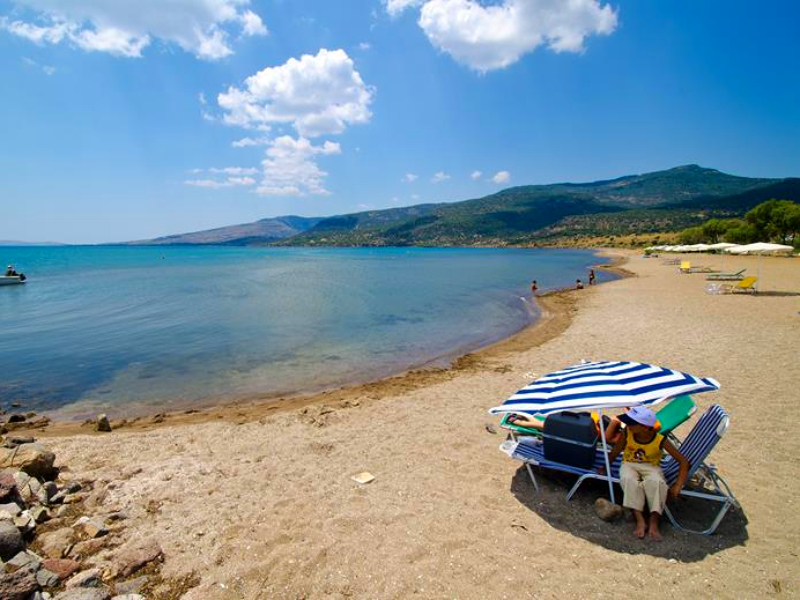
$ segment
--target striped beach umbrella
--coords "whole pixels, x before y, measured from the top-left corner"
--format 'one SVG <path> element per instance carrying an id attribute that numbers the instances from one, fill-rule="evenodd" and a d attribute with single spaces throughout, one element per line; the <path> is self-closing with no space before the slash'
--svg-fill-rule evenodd
<path id="1" fill-rule="evenodd" d="M 490 409 L 490 414 L 519 413 L 546 415 L 562 411 L 595 410 L 643 405 L 652 405 L 681 395 L 719 390 L 720 384 L 712 378 L 702 378 L 678 371 L 644 363 L 617 361 L 601 361 L 597 362 L 584 362 L 544 376 L 518 391 L 501 405 Z"/>

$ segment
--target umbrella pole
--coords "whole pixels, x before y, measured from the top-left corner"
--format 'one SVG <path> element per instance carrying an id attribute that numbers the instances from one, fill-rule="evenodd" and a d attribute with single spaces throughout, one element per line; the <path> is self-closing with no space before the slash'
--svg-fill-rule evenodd
<path id="1" fill-rule="evenodd" d="M 610 464 L 608 456 L 608 450 L 603 419 L 603 414 L 602 409 L 598 409 L 600 430 L 604 453 L 604 457 L 606 472 L 606 478 L 608 482 L 611 503 L 615 503 L 615 498 Z"/>

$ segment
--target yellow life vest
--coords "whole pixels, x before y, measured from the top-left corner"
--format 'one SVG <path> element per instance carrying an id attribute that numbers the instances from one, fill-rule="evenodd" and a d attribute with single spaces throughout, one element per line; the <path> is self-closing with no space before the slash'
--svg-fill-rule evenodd
<path id="1" fill-rule="evenodd" d="M 624 450 L 623 459 L 626 462 L 639 463 L 649 463 L 659 467 L 662 456 L 662 451 L 661 446 L 664 436 L 656 433 L 653 438 L 649 443 L 643 444 L 637 441 L 629 428 L 626 432 L 626 445 Z"/>

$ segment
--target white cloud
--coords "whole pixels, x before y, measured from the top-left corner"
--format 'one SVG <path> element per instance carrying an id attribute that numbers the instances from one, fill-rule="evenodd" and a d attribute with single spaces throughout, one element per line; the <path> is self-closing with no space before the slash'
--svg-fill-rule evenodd
<path id="1" fill-rule="evenodd" d="M 197 179 L 184 181 L 184 184 L 192 186 L 216 189 L 237 186 L 250 186 L 255 184 L 256 180 L 250 177 L 229 177 L 223 180 L 207 179 Z"/>
<path id="2" fill-rule="evenodd" d="M 386 11 L 393 17 L 411 6 L 421 6 L 418 23 L 432 44 L 438 49 L 451 55 L 455 60 L 480 72 L 503 68 L 517 61 L 524 55 L 543 45 L 556 52 L 581 52 L 584 48 L 584 40 L 591 35 L 608 35 L 617 27 L 617 14 L 609 4 L 603 5 L 601 0 L 504 0 L 490 4 L 473 0 L 386 0 Z"/>
<path id="3" fill-rule="evenodd" d="M 374 91 L 365 85 L 353 62 L 344 50 L 333 50 L 321 49 L 316 56 L 304 55 L 299 59 L 291 58 L 283 65 L 266 68 L 245 80 L 244 89 L 230 87 L 227 92 L 219 94 L 218 103 L 225 113 L 223 119 L 226 124 L 249 128 L 279 123 L 291 124 L 302 137 L 312 137 L 343 132 L 348 125 L 368 122 L 371 116 L 369 107 Z"/>
<path id="4" fill-rule="evenodd" d="M 192 179 L 184 181 L 184 184 L 197 187 L 202 187 L 214 189 L 238 186 L 251 186 L 255 184 L 256 180 L 249 176 L 258 173 L 258 169 L 254 167 L 228 167 L 220 168 L 212 167 L 206 170 L 208 174 L 217 175 L 225 175 L 228 177 L 220 178 L 209 177 Z M 189 173 L 196 175 L 202 174 L 205 170 L 197 168 L 189 170 Z"/>
<path id="5" fill-rule="evenodd" d="M 296 139 L 287 135 L 276 138 L 266 153 L 267 158 L 262 162 L 263 170 L 263 179 L 256 191 L 262 195 L 327 195 L 331 193 L 325 188 L 323 183 L 327 173 L 318 167 L 315 156 L 339 154 L 341 150 L 339 143 L 326 141 L 320 146 L 314 146 L 308 139 L 300 137 Z"/>
<path id="6" fill-rule="evenodd" d="M 57 44 L 65 41 L 83 50 L 104 52 L 119 56 L 140 57 L 144 49 L 155 39 L 178 46 L 202 59 L 216 60 L 233 54 L 229 41 L 231 32 L 239 30 L 243 36 L 266 35 L 267 30 L 259 16 L 246 8 L 251 0 L 138 0 L 134 2 L 116 0 L 12 0 L 13 4 L 22 9 L 29 9 L 29 20 L 10 20 L 6 17 L 0 18 L 0 28 L 39 44 Z"/>
<path id="7" fill-rule="evenodd" d="M 506 182 L 510 181 L 511 176 L 510 171 L 500 171 L 495 174 L 490 180 L 496 184 L 508 183 Z"/>
<path id="8" fill-rule="evenodd" d="M 479 180 L 483 174 L 480 170 L 476 170 L 472 172 L 470 176 L 472 180 Z"/>
<path id="9" fill-rule="evenodd" d="M 435 184 L 448 180 L 452 177 L 443 171 L 439 171 L 432 176 L 431 182 Z"/>
<path id="10" fill-rule="evenodd" d="M 23 63 L 27 65 L 36 69 L 41 69 L 42 72 L 49 76 L 53 75 L 57 70 L 55 67 L 40 64 L 34 60 L 28 57 L 23 57 L 22 59 Z"/>
<path id="11" fill-rule="evenodd" d="M 199 92 L 198 96 L 198 100 L 202 106 L 206 106 L 207 105 L 207 101 L 204 93 L 203 92 Z"/>
<path id="12" fill-rule="evenodd" d="M 369 210 L 373 208 L 372 205 L 364 203 L 360 203 L 362 204 L 358 204 L 357 207 L 360 210 Z"/>
<path id="13" fill-rule="evenodd" d="M 363 42 L 359 43 L 358 48 L 363 51 L 367 51 L 371 49 L 371 44 L 367 42 Z"/>
<path id="14" fill-rule="evenodd" d="M 261 18 L 257 14 L 247 9 L 241 16 L 240 18 L 243 28 L 242 35 L 249 36 L 256 36 L 258 35 L 263 36 L 268 34 L 268 31 Z"/>
<path id="15" fill-rule="evenodd" d="M 214 167 L 207 169 L 211 173 L 217 174 L 238 175 L 250 175 L 258 173 L 258 169 L 253 167 L 235 167 L 213 168 Z"/>
<path id="16" fill-rule="evenodd" d="M 386 10 L 391 17 L 396 17 L 409 8 L 419 6 L 423 4 L 424 0 L 385 0 Z"/>
<path id="17" fill-rule="evenodd" d="M 232 147 L 237 148 L 251 147 L 256 146 L 269 145 L 272 140 L 267 137 L 253 138 L 249 137 L 245 137 L 238 140 L 233 141 L 231 144 Z"/>
<path id="18" fill-rule="evenodd" d="M 420 198 L 419 197 L 417 194 L 412 194 L 411 197 L 412 200 L 416 200 Z"/>
<path id="19" fill-rule="evenodd" d="M 411 173 L 406 173 L 404 176 L 403 181 L 407 183 L 411 183 L 417 180 L 418 179 L 418 175 Z"/>
<path id="20" fill-rule="evenodd" d="M 256 182 L 256 180 L 250 177 L 229 177 L 227 181 L 234 185 L 246 185 L 244 186 L 254 185 Z"/>

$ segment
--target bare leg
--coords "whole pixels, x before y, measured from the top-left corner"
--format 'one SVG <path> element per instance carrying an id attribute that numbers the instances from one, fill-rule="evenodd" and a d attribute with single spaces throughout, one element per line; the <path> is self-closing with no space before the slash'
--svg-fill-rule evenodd
<path id="1" fill-rule="evenodd" d="M 644 539 L 647 527 L 642 511 L 638 510 L 632 510 L 636 520 L 636 526 L 634 534 L 638 539 Z"/>
<path id="2" fill-rule="evenodd" d="M 649 535 L 650 539 L 657 541 L 661 541 L 663 538 L 660 532 L 659 527 L 660 513 L 656 512 L 651 512 L 650 515 L 649 531 Z"/>

